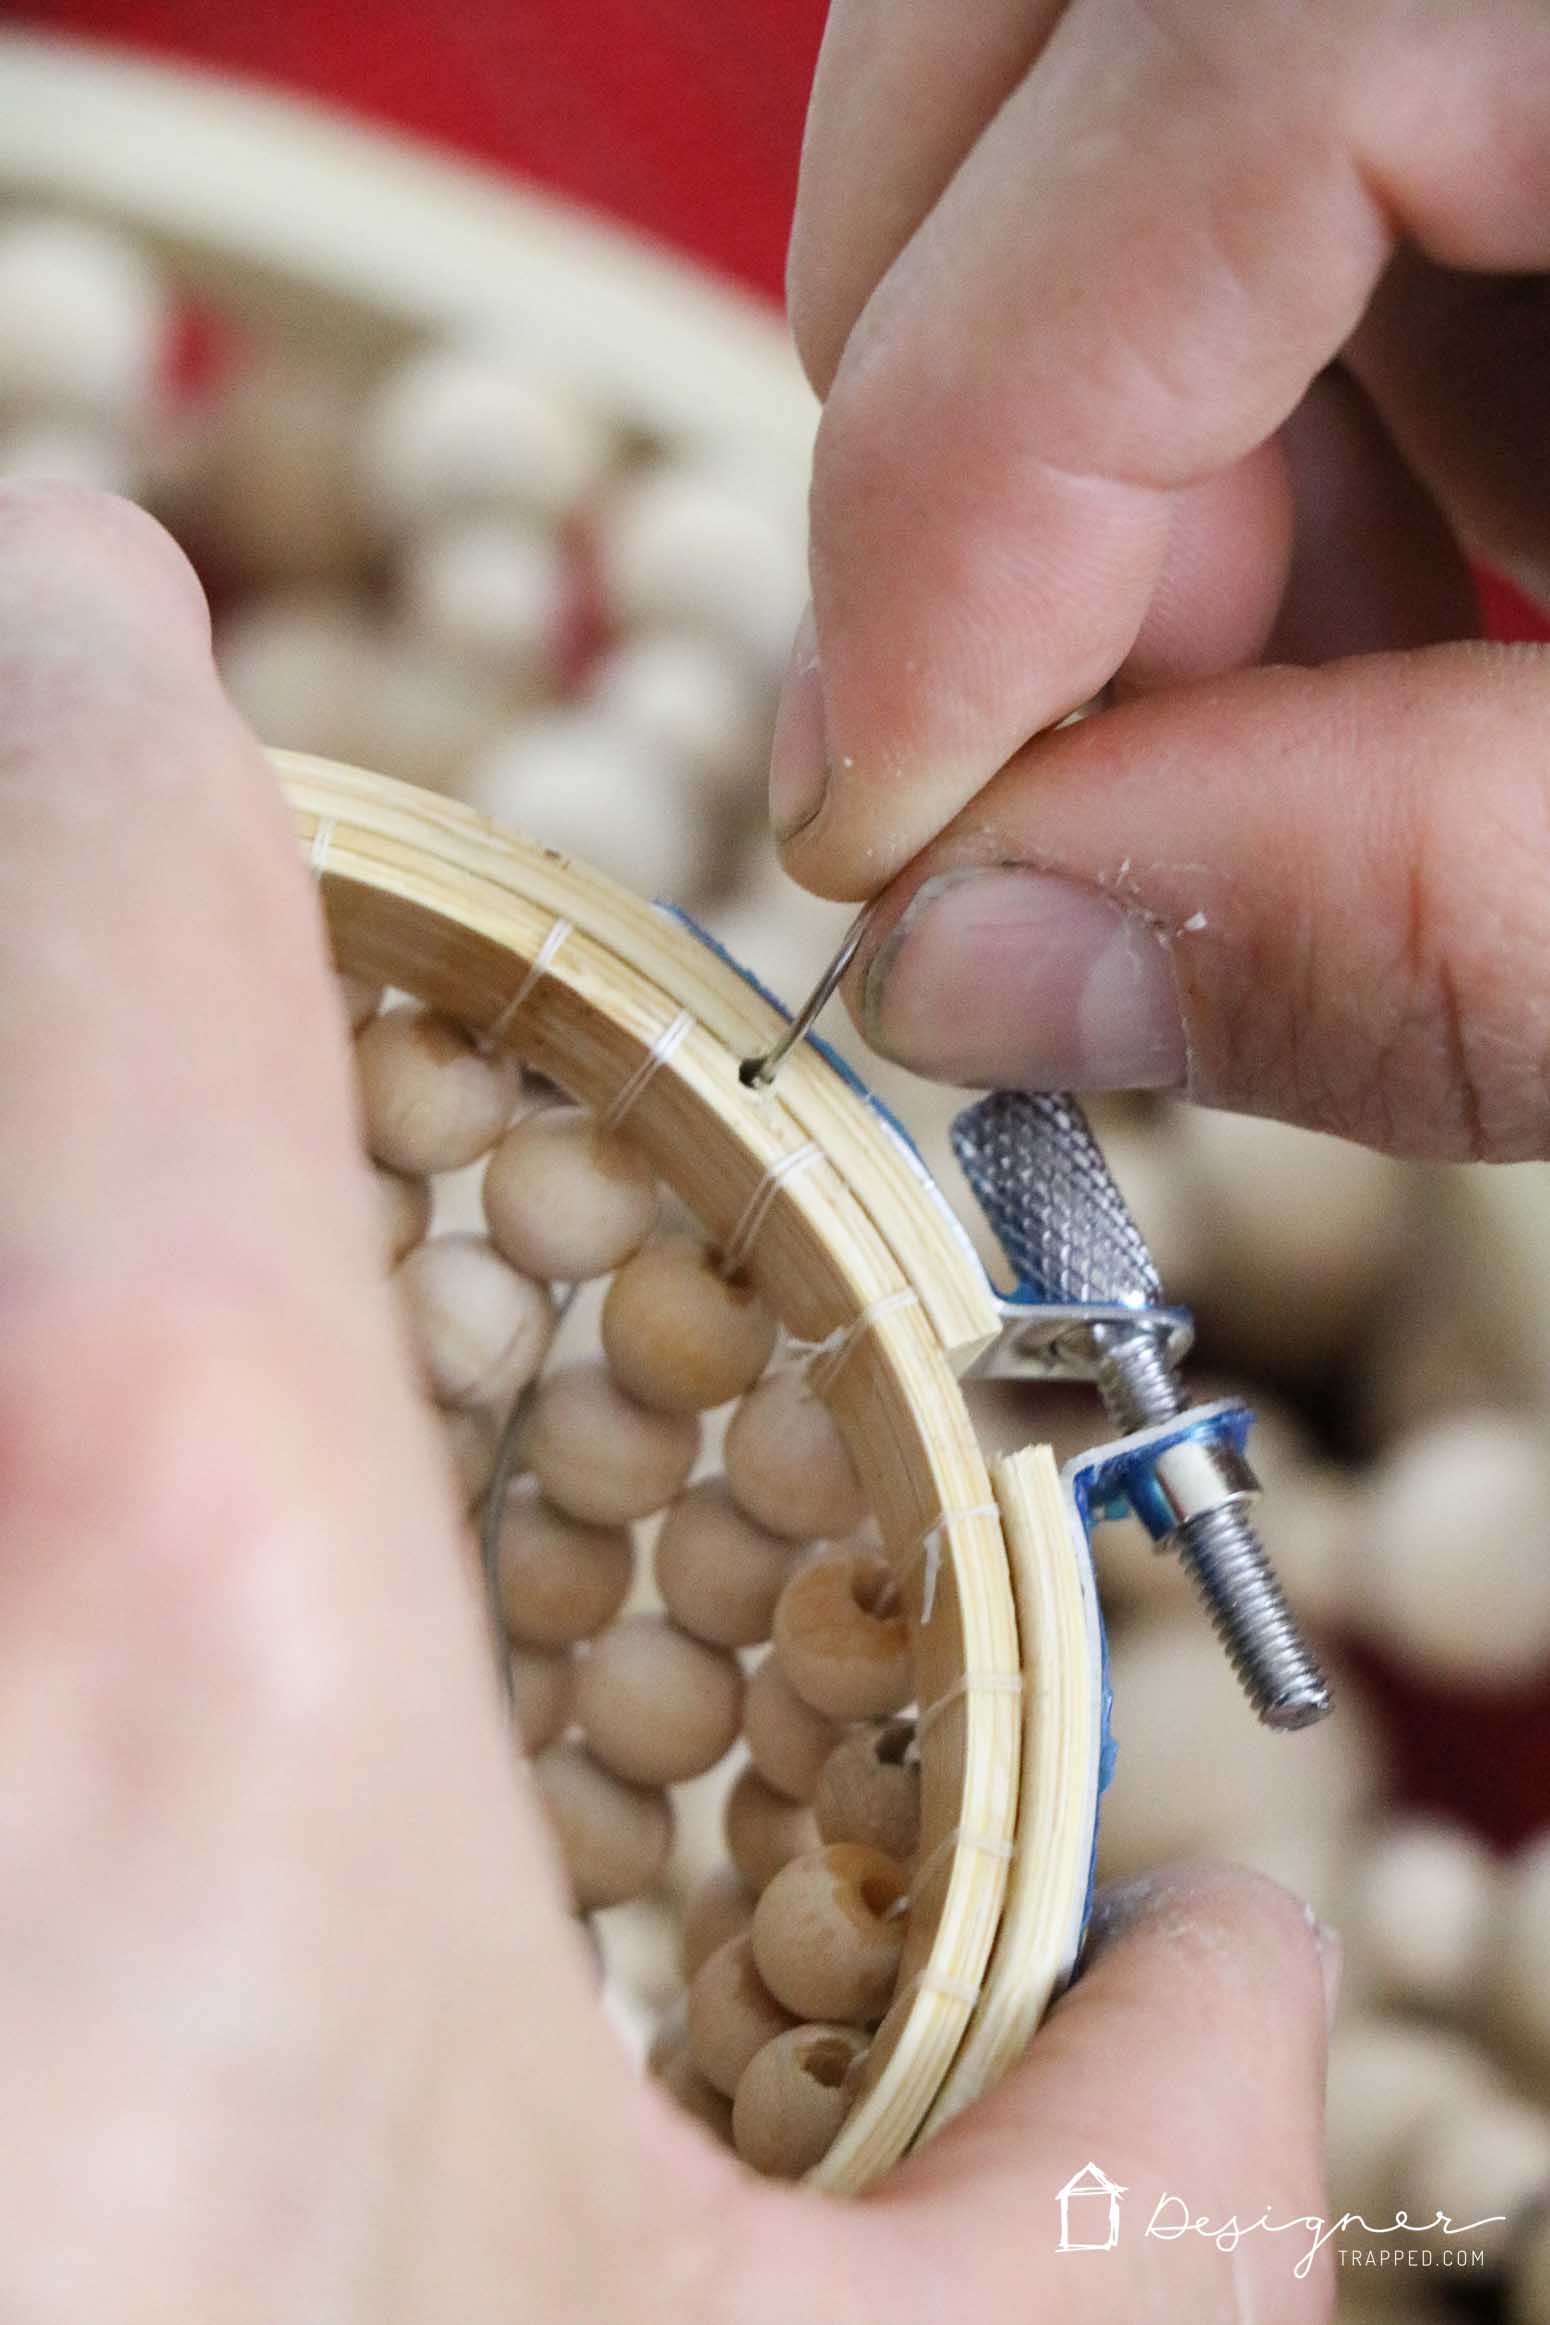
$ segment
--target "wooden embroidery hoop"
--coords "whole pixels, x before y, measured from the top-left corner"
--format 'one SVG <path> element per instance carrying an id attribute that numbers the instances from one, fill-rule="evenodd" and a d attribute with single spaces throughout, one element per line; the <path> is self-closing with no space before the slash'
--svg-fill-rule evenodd
<path id="1" fill-rule="evenodd" d="M 1075 1959 L 1089 1889 L 1101 1747 L 1101 1657 L 1090 1566 L 1074 1534 L 1051 1452 L 1042 1446 L 986 1464 L 955 1373 L 992 1337 L 997 1319 L 983 1272 L 903 1138 L 815 1047 L 799 1046 L 769 1090 L 746 1090 L 737 1065 L 771 1046 L 782 1020 L 750 982 L 686 925 L 567 857 L 487 824 L 462 806 L 356 769 L 275 753 L 342 970 L 403 988 L 524 1058 L 600 1112 L 655 1058 L 630 1110 L 631 1133 L 714 1238 L 728 1239 L 762 1189 L 769 1194 L 747 1268 L 792 1337 L 832 1347 L 821 1390 L 846 1438 L 900 1582 L 915 1644 L 923 1788 L 920 1866 L 898 1991 L 872 2049 L 861 2097 L 813 2182 L 854 2193 L 993 2083 L 1019 2054 Z M 782 1159 L 812 1142 L 825 1159 L 773 1183 Z"/>

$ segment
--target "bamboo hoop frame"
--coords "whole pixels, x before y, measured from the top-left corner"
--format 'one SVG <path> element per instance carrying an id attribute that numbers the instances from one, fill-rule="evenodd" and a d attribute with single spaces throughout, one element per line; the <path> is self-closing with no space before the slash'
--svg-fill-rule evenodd
<path id="1" fill-rule="evenodd" d="M 521 1056 L 600 1112 L 632 1085 L 631 1133 L 716 1240 L 726 1241 L 762 1190 L 769 1195 L 745 1266 L 790 1334 L 834 1349 L 819 1386 L 853 1454 L 911 1619 L 921 1720 L 923 1878 L 914 1893 L 898 1992 L 872 2048 L 861 2099 L 813 2181 L 836 2192 L 858 2191 L 995 2079 L 1018 2052 L 1075 1954 L 1088 1887 L 1099 1743 L 1091 1570 L 1075 1550 L 1052 1458 L 1046 1448 L 986 1467 L 955 1373 L 995 1329 L 995 1308 L 982 1271 L 895 1133 L 821 1053 L 804 1044 L 768 1091 L 743 1088 L 738 1062 L 768 1046 L 782 1020 L 768 1001 L 686 926 L 562 854 L 489 825 L 459 804 L 359 771 L 276 752 L 341 968 L 403 987 Z M 812 1143 L 825 1160 L 772 1181 L 783 1160 Z"/>

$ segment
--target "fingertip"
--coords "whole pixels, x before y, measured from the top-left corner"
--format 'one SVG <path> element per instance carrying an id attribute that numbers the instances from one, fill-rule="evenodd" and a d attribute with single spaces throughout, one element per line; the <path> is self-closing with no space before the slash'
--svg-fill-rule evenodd
<path id="1" fill-rule="evenodd" d="M 62 484 L 0 481 L 0 594 L 6 643 L 21 635 L 28 645 L 44 630 L 53 630 L 60 641 L 95 647 L 133 636 L 156 655 L 190 652 L 208 660 L 211 633 L 208 603 L 192 564 L 164 527 L 141 507 L 121 497 Z"/>

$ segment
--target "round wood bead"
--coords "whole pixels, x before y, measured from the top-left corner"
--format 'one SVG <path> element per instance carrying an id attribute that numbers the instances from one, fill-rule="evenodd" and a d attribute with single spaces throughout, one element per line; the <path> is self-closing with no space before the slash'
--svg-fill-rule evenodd
<path id="1" fill-rule="evenodd" d="M 576 1663 L 568 1651 L 546 1651 L 524 1646 L 511 1648 L 508 1659 L 514 1723 L 523 1746 L 530 1753 L 538 1753 L 560 1736 L 570 1723 L 576 1692 Z"/>
<path id="2" fill-rule="evenodd" d="M 694 1417 L 648 1411 L 623 1392 L 600 1364 L 580 1363 L 558 1369 L 541 1384 L 521 1432 L 521 1457 L 554 1505 L 587 1524 L 617 1525 L 649 1515 L 673 1500 L 682 1488 L 698 1451 L 699 1429 Z"/>
<path id="3" fill-rule="evenodd" d="M 673 1414 L 714 1408 L 741 1394 L 761 1373 L 775 1345 L 776 1320 L 752 1286 L 739 1278 L 723 1279 L 713 1253 L 691 1236 L 678 1236 L 647 1244 L 618 1270 L 604 1303 L 600 1333 L 609 1365 L 620 1385 L 641 1403 Z"/>
<path id="4" fill-rule="evenodd" d="M 620 1621 L 594 1642 L 584 1664 L 577 1692 L 576 1714 L 594 1758 L 629 1782 L 667 1786 L 707 1772 L 727 1753 L 739 1732 L 743 1693 L 742 1672 L 734 1656 L 690 1637 L 665 1617 L 645 1612 Z"/>
<path id="5" fill-rule="evenodd" d="M 841 1739 L 829 1754 L 816 1781 L 814 1808 L 819 1830 L 826 1843 L 850 1843 L 875 1849 L 901 1865 L 910 1863 L 918 1846 L 920 1819 L 920 1770 L 918 1761 L 908 1757 L 915 1733 L 914 1722 L 901 1719 L 863 1728 Z"/>
<path id="6" fill-rule="evenodd" d="M 913 1692 L 909 1627 L 888 1560 L 878 1549 L 862 1543 L 821 1550 L 800 1564 L 785 1586 L 776 1609 L 773 1640 L 783 1673 L 798 1696 L 834 1721 L 874 1718 L 901 1710 Z"/>
<path id="7" fill-rule="evenodd" d="M 515 829 L 540 833 L 548 846 L 560 849 L 649 896 L 682 900 L 696 897 L 705 886 L 714 832 L 685 773 L 642 735 L 592 705 L 567 701 L 535 711 L 495 735 L 471 760 L 456 784 L 457 795 L 482 814 Z"/>
<path id="8" fill-rule="evenodd" d="M 480 670 L 509 697 L 524 698 L 553 689 L 560 679 L 572 590 L 569 560 L 558 539 L 546 529 L 504 518 L 457 519 L 413 541 L 406 550 L 399 578 L 405 618 L 414 631 L 438 648 Z"/>
<path id="9" fill-rule="evenodd" d="M 505 350 L 444 343 L 425 346 L 394 366 L 365 405 L 359 433 L 359 482 L 363 504 L 382 526 L 398 533 L 458 514 L 499 511 L 557 523 L 594 487 L 608 465 L 613 450 L 606 430 L 570 397 L 555 392 Z"/>
<path id="10" fill-rule="evenodd" d="M 587 697 L 690 771 L 711 791 L 751 797 L 759 787 L 758 764 L 767 758 L 770 714 L 764 694 L 739 664 L 709 640 L 679 631 L 652 631 L 622 638 L 599 659 L 588 680 Z"/>
<path id="11" fill-rule="evenodd" d="M 352 1035 L 358 1034 L 377 1013 L 382 1003 L 382 988 L 347 973 L 341 973 L 335 978 L 339 999 Z"/>
<path id="12" fill-rule="evenodd" d="M 738 2084 L 732 2112 L 732 2137 L 740 2158 L 754 2169 L 770 2177 L 796 2180 L 819 2163 L 832 2145 L 850 2109 L 855 2080 L 868 2049 L 868 2038 L 853 2026 L 814 2024 L 794 2028 L 770 2041 L 753 2057 Z"/>
<path id="13" fill-rule="evenodd" d="M 751 1765 L 742 1771 L 728 1793 L 724 1813 L 724 1828 L 729 1854 L 743 1881 L 756 1892 L 762 1891 L 786 1863 L 819 1845 L 816 1824 L 808 1804 L 794 1802 L 771 1788 Z"/>
<path id="14" fill-rule="evenodd" d="M 76 413 L 129 421 L 143 413 L 156 396 L 172 310 L 167 291 L 137 244 L 107 228 L 48 214 L 13 213 L 0 222 L 0 409 Z"/>
<path id="15" fill-rule="evenodd" d="M 488 1409 L 437 1409 L 441 1433 L 449 1455 L 459 1495 L 465 1507 L 472 1508 L 483 1497 L 491 1481 L 499 1451 L 501 1418 Z"/>
<path id="16" fill-rule="evenodd" d="M 769 1374 L 741 1400 L 727 1430 L 724 1458 L 728 1486 L 737 1502 L 757 1523 L 795 1542 L 839 1538 L 853 1532 L 865 1516 L 865 1501 L 851 1458 L 837 1424 L 821 1399 L 812 1392 L 802 1368 L 792 1366 Z"/>
<path id="17" fill-rule="evenodd" d="M 471 1163 L 488 1151 L 509 1124 L 522 1086 L 517 1062 L 505 1053 L 483 1049 L 465 1030 L 445 1018 L 411 1004 L 395 1006 L 370 1022 L 357 1039 L 356 1050 L 365 1142 L 374 1159 L 408 1175 L 431 1175 Z"/>
<path id="18" fill-rule="evenodd" d="M 1426 2120 L 1469 2110 L 1499 2086 L 1485 2055 L 1446 2030 L 1395 2016 L 1355 2016 L 1339 2020 L 1330 2046 L 1327 2111 L 1328 2173 L 1333 2212 L 1353 2211 L 1373 2223 L 1395 2218 L 1395 2207 L 1409 2203 L 1402 2176 L 1405 2157 Z"/>
<path id="19" fill-rule="evenodd" d="M 662 1873 L 672 1844 L 673 1826 L 672 1808 L 666 1794 L 629 1785 L 601 1767 L 579 1746 L 558 1742 L 537 1755 L 531 1763 L 534 1778 L 564 1861 L 576 1906 L 582 1913 L 625 1902 L 645 1890 Z"/>
<path id="20" fill-rule="evenodd" d="M 620 624 L 691 629 L 711 635 L 751 660 L 756 669 L 775 674 L 784 662 L 807 593 L 801 532 L 711 464 L 661 462 L 631 471 L 598 514 L 596 554 L 606 608 Z"/>
<path id="21" fill-rule="evenodd" d="M 756 1898 L 733 1864 L 722 1864 L 713 1869 L 696 1888 L 684 1911 L 680 1942 L 685 1980 L 691 1980 L 703 1962 L 725 1942 L 749 1928 Z"/>
<path id="22" fill-rule="evenodd" d="M 644 1152 L 623 1132 L 602 1131 L 589 1113 L 576 1106 L 538 1108 L 506 1133 L 490 1158 L 483 1182 L 483 1201 L 491 1239 L 522 1272 L 553 1282 L 572 1283 L 612 1272 L 638 1250 L 655 1225 L 659 1199 L 657 1182 Z"/>
<path id="23" fill-rule="evenodd" d="M 1440 2012 L 1455 2012 L 1478 1992 L 1487 1957 L 1495 1892 L 1495 1863 L 1487 1846 L 1466 1829 L 1436 1818 L 1399 1818 L 1373 1837 L 1355 1860 L 1340 1915 L 1348 1979 L 1400 2003 Z"/>
<path id="24" fill-rule="evenodd" d="M 748 1680 L 743 1717 L 744 1733 L 753 1766 L 768 1786 L 785 1797 L 798 1802 L 813 1802 L 822 1769 L 835 1749 L 839 1733 L 833 1723 L 807 1705 L 786 1680 L 773 1653 L 762 1660 Z M 854 1836 L 824 1835 L 828 1839 Z"/>
<path id="25" fill-rule="evenodd" d="M 870 2026 L 882 2018 L 894 1989 L 906 1931 L 905 1877 L 896 1863 L 876 1850 L 839 1842 L 797 1857 L 775 1875 L 756 1906 L 751 1929 L 752 1952 L 761 1977 L 778 2000 L 798 2017 Z"/>
<path id="26" fill-rule="evenodd" d="M 699 2070 L 685 2040 L 675 2047 L 653 2071 L 655 2078 L 676 2103 L 705 2128 L 721 2145 L 731 2145 L 733 2136 L 731 2102 L 710 2083 Z"/>
<path id="27" fill-rule="evenodd" d="M 1497 2265 L 1505 2256 L 1514 2228 L 1522 2223 L 1536 2204 L 1550 2199 L 1550 2114 L 1527 2099 L 1504 2092 L 1427 2118 L 1402 2165 L 1402 2200 L 1414 2221 L 1427 2222 L 1445 2216 L 1456 2222 L 1490 2222 L 1463 2239 Z M 1436 2243 L 1456 2250 L 1461 2239 L 1439 2234 Z"/>
<path id="28" fill-rule="evenodd" d="M 512 1641 L 547 1649 L 592 1637 L 610 1623 L 627 1595 L 634 1574 L 631 1538 L 623 1527 L 603 1527 L 580 1522 L 555 1508 L 529 1479 L 519 1479 L 509 1487 L 500 1525 L 497 1566 L 497 1588 L 504 1624 Z"/>
<path id="29" fill-rule="evenodd" d="M 1447 1418 L 1399 1445 L 1374 1475 L 1361 1525 L 1362 1554 L 1352 1574 L 1353 1617 L 1376 1642 L 1415 1672 L 1437 1681 L 1502 1687 L 1530 1678 L 1550 1659 L 1550 1572 L 1545 1515 L 1550 1503 L 1550 1451 L 1538 1416 L 1479 1411 Z M 1463 1545 L 1490 1541 L 1490 1558 L 1463 1556 Z"/>
<path id="30" fill-rule="evenodd" d="M 696 2066 L 713 2087 L 731 2099 L 750 2060 L 764 2044 L 794 2025 L 792 2017 L 767 1990 L 755 1966 L 750 1937 L 745 1933 L 729 1939 L 701 1965 L 688 1988 L 687 2021 L 690 2051 Z"/>
<path id="31" fill-rule="evenodd" d="M 750 1646 L 770 1637 L 775 1605 L 793 1564 L 794 1545 L 748 1518 L 733 1501 L 724 1479 L 708 1479 L 691 1486 L 668 1510 L 655 1549 L 655 1575 L 664 1603 L 683 1628 L 717 1646 Z"/>
<path id="32" fill-rule="evenodd" d="M 425 1179 L 408 1177 L 375 1164 L 371 1170 L 377 1204 L 383 1253 L 389 1268 L 394 1268 L 425 1238 L 431 1215 L 431 1191 Z"/>
<path id="33" fill-rule="evenodd" d="M 462 1232 L 436 1236 L 410 1252 L 394 1275 L 415 1354 L 434 1399 L 448 1406 L 505 1406 L 538 1371 L 553 1333 L 553 1308 L 547 1289 L 518 1274 L 482 1237 Z"/>

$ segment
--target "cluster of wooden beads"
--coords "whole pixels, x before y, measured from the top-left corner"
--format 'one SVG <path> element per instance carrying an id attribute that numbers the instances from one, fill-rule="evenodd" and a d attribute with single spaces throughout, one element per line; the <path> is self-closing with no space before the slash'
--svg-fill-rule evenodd
<path id="1" fill-rule="evenodd" d="M 579 1914 L 607 1913 L 662 1882 L 674 1840 L 673 1790 L 744 1754 L 724 1799 L 725 1862 L 701 1884 L 684 1918 L 685 2008 L 653 2045 L 654 2067 L 678 2098 L 758 2169 L 792 2176 L 819 2161 L 843 2120 L 897 1977 L 920 1814 L 910 1633 L 889 1562 L 866 1532 L 866 1508 L 845 1443 L 801 1360 L 770 1369 L 777 1324 L 752 1286 L 697 1235 L 666 1224 L 655 1174 L 629 1134 L 526 1082 L 518 1064 L 427 1009 L 344 984 L 354 1037 L 361 1132 L 380 1201 L 383 1241 L 419 1373 L 445 1433 L 465 1498 L 493 1547 L 493 1581 L 508 1651 L 514 1716 Z M 557 1286 L 595 1286 L 595 1349 L 552 1364 Z M 704 1416 L 725 1409 L 721 1473 L 696 1476 Z M 479 1227 L 442 1225 L 448 1191 L 477 1179 Z M 635 1532 L 656 1522 L 650 1577 L 637 1571 Z M 510 1425 L 515 1457 L 491 1485 L 498 1443 Z"/>
<path id="2" fill-rule="evenodd" d="M 61 478 L 131 493 L 166 521 L 219 591 L 216 650 L 228 688 L 264 741 L 369 767 L 451 793 L 646 890 L 696 903 L 727 890 L 759 823 L 776 682 L 806 592 L 802 484 L 733 444 L 645 444 L 600 397 L 590 406 L 546 376 L 532 354 L 492 339 L 428 342 L 385 362 L 313 334 L 292 344 L 254 333 L 250 317 L 194 305 L 129 235 L 100 224 L 24 212 L 0 219 L 0 475 Z M 177 356 L 203 344 L 198 378 Z"/>

